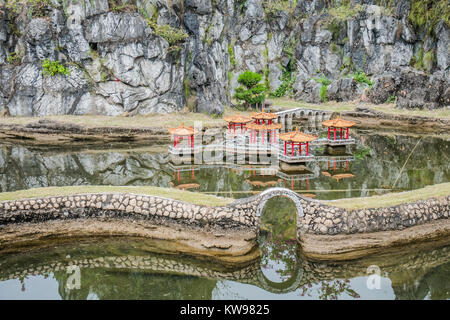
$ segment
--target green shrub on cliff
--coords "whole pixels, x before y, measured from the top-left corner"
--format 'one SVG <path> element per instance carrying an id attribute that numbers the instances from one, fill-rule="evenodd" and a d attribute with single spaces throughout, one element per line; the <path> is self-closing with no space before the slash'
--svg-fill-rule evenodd
<path id="1" fill-rule="evenodd" d="M 358 71 L 353 74 L 349 75 L 357 82 L 360 83 L 364 83 L 368 85 L 369 85 L 370 88 L 373 84 L 373 83 L 367 76 L 363 71 Z"/>
<path id="2" fill-rule="evenodd" d="M 295 4 L 291 6 L 290 1 L 284 0 L 264 0 L 262 3 L 265 13 L 267 17 L 273 17 L 279 14 L 280 11 L 284 11 L 290 14 L 293 10 L 295 8 Z"/>
<path id="3" fill-rule="evenodd" d="M 264 84 L 260 83 L 262 79 L 262 75 L 254 72 L 249 71 L 245 71 L 238 76 L 238 82 L 241 86 L 235 89 L 234 99 L 236 99 L 247 108 L 252 105 L 263 102 L 265 100 L 266 92 L 266 88 Z"/>
<path id="4" fill-rule="evenodd" d="M 10 64 L 15 65 L 19 65 L 21 62 L 23 55 L 20 51 L 16 52 L 17 51 L 13 52 L 12 52 L 7 56 L 6 61 Z"/>
<path id="5" fill-rule="evenodd" d="M 52 4 L 52 0 L 5 0 L 5 7 L 11 12 L 16 15 L 18 15 L 24 12 L 26 13 L 28 17 L 38 17 L 45 16 L 47 11 Z"/>
<path id="6" fill-rule="evenodd" d="M 43 73 L 44 75 L 53 76 L 60 74 L 63 75 L 70 75 L 70 70 L 59 62 L 60 61 L 52 61 L 48 59 L 45 59 L 42 63 Z"/>
<path id="7" fill-rule="evenodd" d="M 436 26 L 440 20 L 444 21 L 449 27 L 450 23 L 450 15 L 449 4 L 448 0 L 411 0 L 411 8 L 409 16 L 409 19 L 416 29 L 420 29 L 424 28 L 428 34 L 432 35 Z"/>
<path id="8" fill-rule="evenodd" d="M 162 37 L 167 40 L 170 45 L 173 45 L 181 41 L 182 41 L 188 37 L 188 34 L 184 32 L 184 30 L 172 27 L 169 25 L 159 25 L 154 21 L 150 20 L 152 19 L 147 19 L 147 22 L 152 29 L 154 30 L 155 34 Z"/>
<path id="9" fill-rule="evenodd" d="M 320 87 L 319 95 L 322 101 L 323 102 L 327 102 L 327 88 L 331 83 L 331 81 L 327 78 L 324 76 L 319 77 L 321 78 L 314 78 L 314 82 L 315 81 L 318 83 L 322 84 L 321 89 Z"/>

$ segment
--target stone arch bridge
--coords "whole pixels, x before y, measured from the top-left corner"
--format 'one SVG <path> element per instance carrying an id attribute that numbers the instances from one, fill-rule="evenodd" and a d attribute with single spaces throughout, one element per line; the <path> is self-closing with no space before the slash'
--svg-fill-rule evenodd
<path id="1" fill-rule="evenodd" d="M 292 123 L 294 118 L 301 119 L 307 118 L 316 121 L 322 121 L 330 119 L 333 113 L 332 111 L 322 110 L 310 109 L 298 108 L 294 108 L 296 109 L 283 110 L 275 113 L 278 115 L 277 121 L 283 125 L 283 127 L 292 127 Z"/>

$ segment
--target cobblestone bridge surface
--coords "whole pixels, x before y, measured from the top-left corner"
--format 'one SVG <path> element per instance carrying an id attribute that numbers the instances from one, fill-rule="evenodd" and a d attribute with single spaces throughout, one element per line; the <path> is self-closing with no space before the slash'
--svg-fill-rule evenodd
<path id="1" fill-rule="evenodd" d="M 25 222 L 42 222 L 52 220 L 87 218 L 121 218 L 150 220 L 163 224 L 169 221 L 186 225 L 201 226 L 207 225 L 224 228 L 251 228 L 258 232 L 260 223 L 261 213 L 268 199 L 278 196 L 288 197 L 295 203 L 297 210 L 297 224 L 298 232 L 319 235 L 332 235 L 362 233 L 392 230 L 400 230 L 413 226 L 441 219 L 448 219 L 450 208 L 450 196 L 446 196 L 381 208 L 371 209 L 347 210 L 333 206 L 331 202 L 321 202 L 303 197 L 287 189 L 281 188 L 272 188 L 250 198 L 240 199 L 229 205 L 220 207 L 212 207 L 196 205 L 181 201 L 149 195 L 123 194 L 113 193 L 83 194 L 68 196 L 58 196 L 0 202 L 0 225 L 15 224 Z"/>

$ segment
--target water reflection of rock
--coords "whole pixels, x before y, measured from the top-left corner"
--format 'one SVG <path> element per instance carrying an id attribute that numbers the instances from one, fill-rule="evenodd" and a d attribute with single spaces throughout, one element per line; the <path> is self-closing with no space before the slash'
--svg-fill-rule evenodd
<path id="1" fill-rule="evenodd" d="M 168 155 L 137 150 L 125 151 L 70 152 L 66 150 L 53 148 L 49 151 L 37 150 L 18 145 L 12 146 L 3 145 L 0 149 L 0 188 L 2 192 L 37 187 L 75 185 L 150 185 L 169 187 L 170 181 L 174 182 L 174 174 L 168 164 Z M 393 185 L 410 153 L 420 138 L 411 136 L 357 131 L 353 134 L 357 139 L 357 144 L 352 151 L 356 157 L 356 161 L 351 162 L 348 169 L 355 177 L 351 179 L 330 179 L 324 176 L 320 176 L 320 172 L 328 169 L 326 162 L 317 163 L 307 167 L 319 178 L 310 181 L 309 189 L 314 190 L 356 190 L 321 194 L 319 198 L 326 199 L 344 197 L 373 195 L 369 190 Z M 401 173 L 396 185 L 399 189 L 415 189 L 428 185 L 450 181 L 450 141 L 432 137 L 425 136 Z M 252 188 L 246 181 L 250 174 L 235 171 L 218 166 L 217 168 L 203 169 L 195 172 L 195 183 L 200 185 L 199 191 L 220 192 L 241 191 L 233 196 L 249 196 Z"/>
<path id="2" fill-rule="evenodd" d="M 86 299 L 90 293 L 102 299 L 211 299 L 213 290 L 219 280 L 230 280 L 255 285 L 269 292 L 284 293 L 295 291 L 302 292 L 309 290 L 310 285 L 323 283 L 325 288 L 335 281 L 345 283 L 345 279 L 367 275 L 366 270 L 369 265 L 379 265 L 383 275 L 390 278 L 397 299 L 421 299 L 425 297 L 437 299 L 449 299 L 449 281 L 443 281 L 443 277 L 447 277 L 450 266 L 450 247 L 405 252 L 381 255 L 351 263 L 322 263 L 299 260 L 300 271 L 285 283 L 279 284 L 269 283 L 261 277 L 261 262 L 258 260 L 251 264 L 237 268 L 181 256 L 149 252 L 140 241 L 123 240 L 119 241 L 103 241 L 99 243 L 80 242 L 72 245 L 55 246 L 49 249 L 3 256 L 0 272 L 0 281 L 23 278 L 33 275 L 46 275 L 53 274 L 59 285 L 59 293 L 63 299 Z M 80 289 L 70 289 L 68 286 L 70 274 L 66 269 L 72 265 L 80 267 Z M 353 291 L 347 284 L 340 289 Z"/>

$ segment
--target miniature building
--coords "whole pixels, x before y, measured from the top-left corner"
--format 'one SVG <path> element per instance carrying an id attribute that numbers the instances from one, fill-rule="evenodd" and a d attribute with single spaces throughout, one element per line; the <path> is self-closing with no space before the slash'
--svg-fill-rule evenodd
<path id="1" fill-rule="evenodd" d="M 279 135 L 279 139 L 283 141 L 284 141 L 284 155 L 287 156 L 287 145 L 290 144 L 291 146 L 291 155 L 293 158 L 294 154 L 294 148 L 297 144 L 299 148 L 298 151 L 298 156 L 302 156 L 302 146 L 305 145 L 306 147 L 306 156 L 309 156 L 309 143 L 315 140 L 319 137 L 312 135 L 311 135 L 298 131 L 298 127 L 297 130 L 292 132 L 282 133 Z"/>
<path id="2" fill-rule="evenodd" d="M 277 142 L 278 138 L 278 131 L 283 125 L 275 123 L 267 124 L 262 124 L 252 123 L 247 125 L 247 128 L 250 129 L 250 134 L 249 143 L 254 144 L 258 142 L 258 136 L 262 137 L 261 138 L 261 143 L 264 144 L 266 140 L 268 144 Z"/>
<path id="3" fill-rule="evenodd" d="M 278 118 L 278 115 L 274 113 L 268 113 L 264 112 L 264 108 L 262 111 L 263 112 L 253 113 L 250 115 L 253 120 L 254 118 L 254 123 L 257 124 L 268 124 L 268 125 L 272 124 L 274 120 Z"/>
<path id="4" fill-rule="evenodd" d="M 169 128 L 168 130 L 171 135 L 172 135 L 173 141 L 173 147 L 178 149 L 180 145 L 180 141 L 185 140 L 189 141 L 188 142 L 188 146 L 192 148 L 194 147 L 194 135 L 198 132 L 191 126 L 192 127 L 185 126 L 183 122 L 182 125 L 178 127 L 174 128 Z"/>
<path id="5" fill-rule="evenodd" d="M 337 133 L 338 129 L 339 131 L 339 140 L 348 140 L 350 139 L 349 134 L 349 128 L 355 125 L 356 123 L 352 121 L 345 120 L 338 117 L 339 118 L 324 121 L 323 120 L 322 125 L 328 127 L 328 140 L 331 140 L 336 141 Z M 332 130 L 333 132 L 333 139 L 330 139 L 331 133 Z"/>
<path id="6" fill-rule="evenodd" d="M 234 134 L 236 130 L 236 126 L 241 128 L 241 133 L 244 133 L 246 130 L 246 124 L 252 121 L 252 118 L 240 115 L 234 115 L 232 116 L 224 117 L 224 121 L 228 122 L 229 131 L 228 131 L 231 135 L 231 128 L 233 128 L 233 134 Z"/>

